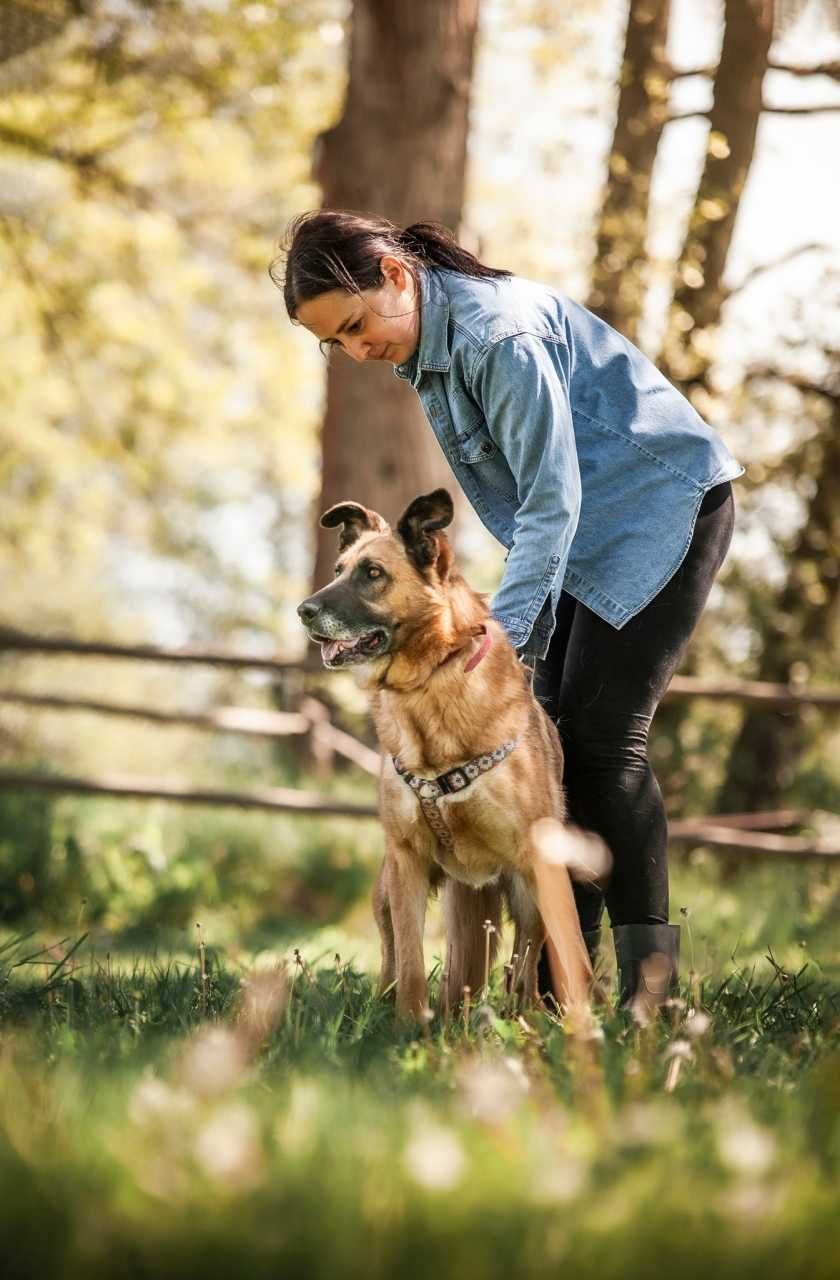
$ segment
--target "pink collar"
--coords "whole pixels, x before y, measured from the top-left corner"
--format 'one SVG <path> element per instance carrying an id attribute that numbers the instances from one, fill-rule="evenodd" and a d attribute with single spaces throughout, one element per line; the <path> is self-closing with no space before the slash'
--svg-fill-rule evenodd
<path id="1" fill-rule="evenodd" d="M 479 649 L 466 663 L 464 669 L 465 673 L 471 672 L 481 661 L 485 657 L 492 645 L 492 635 L 486 627 L 484 629 L 484 639 Z"/>

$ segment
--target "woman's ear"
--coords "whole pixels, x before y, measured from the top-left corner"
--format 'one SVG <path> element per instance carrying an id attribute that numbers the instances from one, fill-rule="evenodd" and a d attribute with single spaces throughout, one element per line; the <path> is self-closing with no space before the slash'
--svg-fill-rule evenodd
<path id="1" fill-rule="evenodd" d="M 380 260 L 380 271 L 385 281 L 393 285 L 396 290 L 401 291 L 407 287 L 410 278 L 410 274 L 402 260 L 394 255 L 384 255 Z"/>

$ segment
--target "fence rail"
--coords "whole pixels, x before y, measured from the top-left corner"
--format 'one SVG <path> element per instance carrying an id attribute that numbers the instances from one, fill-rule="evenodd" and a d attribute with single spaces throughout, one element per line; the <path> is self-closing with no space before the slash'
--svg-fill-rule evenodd
<path id="1" fill-rule="evenodd" d="M 24 771 L 2 770 L 0 774 L 0 791 L 32 790 L 68 794 L 95 795 L 145 799 L 159 799 L 206 806 L 218 806 L 291 813 L 364 818 L 375 818 L 379 812 L 375 806 L 358 804 L 297 789 L 275 788 L 254 788 L 244 792 L 198 788 L 182 783 L 136 776 L 106 775 L 96 778 L 37 774 Z"/>
<path id="2" fill-rule="evenodd" d="M 168 649 L 147 644 L 131 646 L 102 642 L 78 641 L 68 637 L 42 637 L 7 628 L 0 628 L 0 651 L 36 652 L 46 655 L 64 655 L 80 657 L 102 657 L 152 662 L 212 665 L 238 669 L 249 668 L 268 671 L 280 675 L 295 671 L 314 669 L 317 664 L 313 659 L 298 659 L 286 660 L 207 649 L 194 649 L 190 648 Z"/>
<path id="3" fill-rule="evenodd" d="M 330 769 L 336 753 L 371 775 L 378 776 L 382 762 L 379 753 L 333 723 L 328 708 L 316 698 L 299 692 L 295 711 L 223 706 L 199 712 L 171 711 L 76 696 L 27 692 L 0 688 L 0 705 L 11 704 L 41 710 L 90 713 L 144 721 L 163 727 L 182 727 L 271 738 L 290 736 L 305 740 L 312 763 L 322 773 Z M 116 775 L 85 777 L 38 774 L 22 770 L 0 771 L 0 791 L 23 790 L 161 800 L 276 812 L 371 819 L 377 816 L 377 808 L 298 789 L 256 788 L 245 791 L 203 788 L 164 779 Z M 814 825 L 814 814 L 790 809 L 766 813 L 717 815 L 677 820 L 670 824 L 670 840 L 677 845 L 702 845 L 731 854 L 803 860 L 840 857 L 840 834 L 794 835 L 780 833 Z M 268 671 L 283 680 L 295 673 L 312 674 L 321 669 L 317 659 L 283 660 L 206 649 L 166 649 L 148 645 L 130 646 L 35 636 L 0 627 L 0 654 L 11 652 L 173 663 L 186 663 Z M 669 699 L 699 697 L 792 708 L 810 704 L 828 710 L 840 708 L 840 690 L 748 681 L 710 681 L 676 675 L 665 697 Z"/>
<path id="4" fill-rule="evenodd" d="M 0 628 L 0 656 L 3 651 L 84 657 L 103 657 L 143 661 L 213 665 L 231 668 L 263 670 L 282 676 L 294 672 L 312 673 L 322 669 L 316 655 L 285 660 L 207 649 L 170 649 L 149 645 L 128 646 L 99 642 L 84 642 L 65 637 L 39 637 L 9 628 Z M 744 680 L 707 680 L 686 676 L 674 676 L 665 695 L 666 700 L 694 697 L 793 707 L 805 705 L 818 706 L 828 710 L 840 708 L 840 689 Z"/>
<path id="5" fill-rule="evenodd" d="M 258 708 L 220 707 L 204 712 L 169 712 L 147 707 L 56 695 L 32 694 L 5 689 L 0 691 L 0 704 L 12 704 L 38 709 L 84 712 L 141 720 L 169 727 L 187 727 L 210 731 L 272 738 L 310 734 L 315 740 L 313 754 L 327 758 L 333 752 L 343 756 L 374 777 L 380 775 L 379 753 L 330 722 L 328 709 L 312 697 L 302 698 L 298 712 L 284 712 Z"/>
<path id="6" fill-rule="evenodd" d="M 32 772 L 4 770 L 0 772 L 0 791 L 44 791 L 56 793 L 164 800 L 197 805 L 216 806 L 289 813 L 374 819 L 379 812 L 374 805 L 362 805 L 295 789 L 257 788 L 243 792 L 198 788 L 181 783 L 135 776 L 107 775 L 93 778 L 36 774 Z M 808 824 L 814 815 L 797 811 L 775 811 L 766 814 L 724 815 L 678 820 L 670 824 L 669 840 L 676 845 L 704 845 L 731 853 L 803 860 L 822 860 L 840 857 L 840 837 L 792 837 L 775 834 L 773 829 Z"/>

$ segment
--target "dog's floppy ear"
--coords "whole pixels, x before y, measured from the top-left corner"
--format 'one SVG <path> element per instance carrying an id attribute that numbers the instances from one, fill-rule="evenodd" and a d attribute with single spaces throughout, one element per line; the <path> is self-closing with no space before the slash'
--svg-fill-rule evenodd
<path id="1" fill-rule="evenodd" d="M 409 557 L 418 568 L 425 569 L 437 561 L 441 548 L 435 532 L 449 525 L 452 521 L 454 512 L 452 500 L 448 492 L 441 488 L 429 494 L 418 497 L 409 505 L 397 524 L 397 532 L 405 544 Z"/>
<path id="2" fill-rule="evenodd" d="M 354 502 L 342 502 L 332 506 L 320 518 L 320 526 L 327 528 L 334 528 L 343 525 L 339 545 L 341 551 L 353 543 L 366 531 L 386 533 L 389 527 L 383 518 L 377 513 Z"/>

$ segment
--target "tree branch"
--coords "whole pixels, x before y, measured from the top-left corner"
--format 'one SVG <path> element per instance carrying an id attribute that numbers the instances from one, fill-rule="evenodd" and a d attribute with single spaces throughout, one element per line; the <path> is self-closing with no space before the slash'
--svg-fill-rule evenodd
<path id="1" fill-rule="evenodd" d="M 836 103 L 806 106 L 775 106 L 763 102 L 761 110 L 763 114 L 809 115 L 814 114 L 840 112 L 840 102 Z M 677 112 L 669 114 L 665 123 L 669 124 L 673 122 L 696 118 L 709 119 L 711 114 L 711 110 L 696 109 L 684 112 Z"/>
<path id="2" fill-rule="evenodd" d="M 670 67 L 666 72 L 668 79 L 673 82 L 673 81 L 695 77 L 713 77 L 717 69 L 716 64 L 704 67 L 690 68 L 681 69 L 681 68 Z"/>
<path id="3" fill-rule="evenodd" d="M 754 282 L 760 276 L 784 264 L 805 253 L 817 251 L 830 252 L 831 246 L 814 242 L 790 250 L 769 262 L 756 266 L 745 275 L 739 284 L 726 291 L 727 300 L 741 292 Z"/>
<path id="4" fill-rule="evenodd" d="M 825 385 L 813 381 L 805 376 L 775 368 L 771 366 L 754 366 L 745 375 L 745 382 L 752 382 L 762 380 L 773 380 L 780 381 L 792 386 L 805 394 L 818 395 L 833 404 L 840 401 L 840 387 L 833 389 Z"/>
<path id="5" fill-rule="evenodd" d="M 840 112 L 840 102 L 835 103 L 806 106 L 774 106 L 766 104 L 762 104 L 762 112 L 769 114 L 803 115 Z"/>
<path id="6" fill-rule="evenodd" d="M 706 110 L 691 110 L 693 111 L 682 112 L 669 114 L 665 122 L 665 125 L 690 119 L 701 119 L 708 120 L 710 116 L 710 111 Z"/>
<path id="7" fill-rule="evenodd" d="M 840 61 L 832 61 L 827 63 L 810 66 L 799 66 L 770 61 L 767 69 L 782 72 L 798 77 L 806 77 L 814 75 L 826 76 L 840 81 Z M 673 81 L 695 77 L 713 77 L 717 69 L 716 65 L 692 68 L 677 68 L 671 67 L 667 73 L 669 79 Z"/>
<path id="8" fill-rule="evenodd" d="M 813 75 L 823 75 L 840 81 L 840 60 L 820 64 L 816 64 L 812 66 L 796 66 L 771 61 L 768 65 L 770 70 L 780 71 L 798 77 L 805 77 Z"/>
<path id="9" fill-rule="evenodd" d="M 53 160 L 74 169 L 82 178 L 93 178 L 103 181 L 114 193 L 128 198 L 141 209 L 151 208 L 150 195 L 141 188 L 135 186 L 101 163 L 100 153 L 92 151 L 75 151 L 48 143 L 43 139 L 0 122 L 0 142 L 26 151 L 41 158 Z"/>

